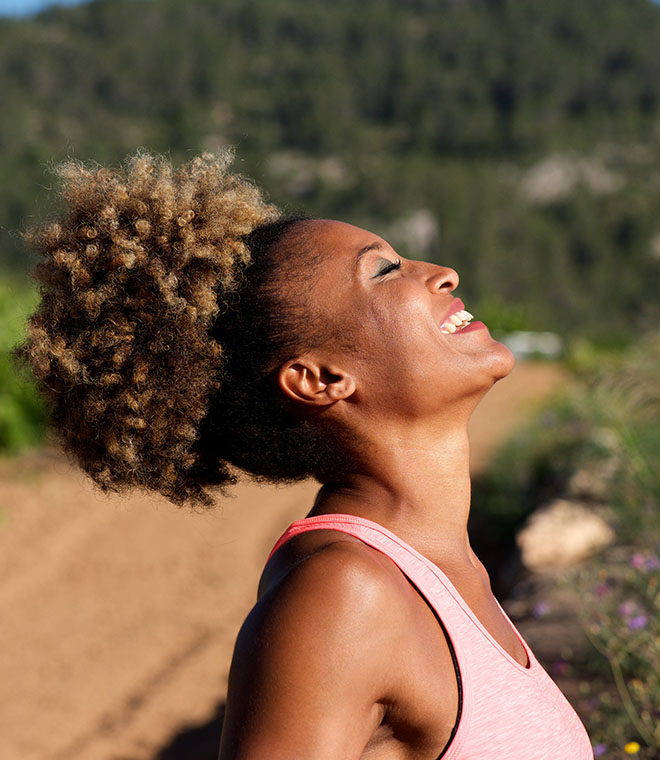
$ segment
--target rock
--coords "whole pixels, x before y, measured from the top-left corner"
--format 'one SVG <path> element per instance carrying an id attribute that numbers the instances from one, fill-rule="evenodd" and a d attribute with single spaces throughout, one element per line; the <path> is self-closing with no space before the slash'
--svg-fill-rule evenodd
<path id="1" fill-rule="evenodd" d="M 543 571 L 566 567 L 579 562 L 612 543 L 615 537 L 614 531 L 603 517 L 592 507 L 587 507 L 582 502 L 558 499 L 541 508 L 531 515 L 525 526 L 516 537 L 523 564 L 531 571 Z"/>
<path id="2" fill-rule="evenodd" d="M 594 195 L 604 195 L 619 191 L 625 185 L 623 176 L 608 169 L 600 158 L 565 154 L 554 154 L 545 157 L 527 170 L 522 179 L 520 186 L 523 194 L 529 202 L 539 205 L 546 205 L 560 202 L 571 196 L 579 184 L 586 186 Z"/>

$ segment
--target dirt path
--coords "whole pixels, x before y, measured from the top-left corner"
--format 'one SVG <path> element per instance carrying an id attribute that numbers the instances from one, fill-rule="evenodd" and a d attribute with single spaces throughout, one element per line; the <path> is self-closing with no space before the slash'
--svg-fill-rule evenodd
<path id="1" fill-rule="evenodd" d="M 281 530 L 308 510 L 316 488 L 310 483 L 290 488 L 268 488 L 245 484 L 236 489 L 236 497 L 203 515 L 177 509 L 163 500 L 139 494 L 124 498 L 102 496 L 56 452 L 48 450 L 0 462 L 0 739 L 1 760 L 154 760 L 176 755 L 162 751 L 181 730 L 212 720 L 224 695 L 229 662 L 236 632 L 253 601 L 258 577 L 268 551 Z M 471 423 L 474 470 L 482 467 L 493 448 L 523 419 L 531 404 L 557 386 L 564 375 L 553 365 L 522 363 L 486 397 Z"/>

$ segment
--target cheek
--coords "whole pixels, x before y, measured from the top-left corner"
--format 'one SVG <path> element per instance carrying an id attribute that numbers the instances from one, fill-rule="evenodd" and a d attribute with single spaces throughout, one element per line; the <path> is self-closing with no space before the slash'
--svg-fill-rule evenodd
<path id="1" fill-rule="evenodd" d="M 394 320 L 391 314 L 378 313 L 376 317 L 379 327 L 378 338 L 380 342 L 376 350 L 371 352 L 380 382 L 387 382 L 399 401 L 417 406 L 429 403 L 445 403 L 473 392 L 482 386 L 489 387 L 493 381 L 492 363 L 498 359 L 494 341 L 487 341 L 484 346 L 477 337 L 472 342 L 459 345 L 452 336 L 442 335 L 427 305 L 413 302 L 398 310 Z"/>
<path id="2" fill-rule="evenodd" d="M 391 400 L 402 407 L 418 406 L 415 399 L 422 392 L 426 392 L 437 384 L 439 374 L 448 360 L 449 351 L 434 323 L 429 321 L 428 313 L 410 307 L 392 312 L 382 309 L 374 312 L 373 319 L 369 320 L 369 330 L 364 324 L 361 330 L 364 352 L 361 364 L 361 373 L 368 387 L 380 394 L 386 389 Z"/>
<path id="3" fill-rule="evenodd" d="M 373 334 L 373 342 L 392 360 L 397 359 L 408 362 L 417 358 L 421 360 L 438 346 L 435 326 L 428 305 L 417 299 L 409 298 L 403 300 L 379 303 L 371 307 L 366 323 Z"/>

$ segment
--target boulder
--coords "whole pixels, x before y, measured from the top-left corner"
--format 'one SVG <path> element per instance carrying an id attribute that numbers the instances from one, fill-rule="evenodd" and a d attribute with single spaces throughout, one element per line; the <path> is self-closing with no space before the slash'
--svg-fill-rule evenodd
<path id="1" fill-rule="evenodd" d="M 578 563 L 614 542 L 615 536 L 613 529 L 602 515 L 602 510 L 578 501 L 557 499 L 534 512 L 516 538 L 523 564 L 530 570 L 537 572 L 563 568 Z"/>

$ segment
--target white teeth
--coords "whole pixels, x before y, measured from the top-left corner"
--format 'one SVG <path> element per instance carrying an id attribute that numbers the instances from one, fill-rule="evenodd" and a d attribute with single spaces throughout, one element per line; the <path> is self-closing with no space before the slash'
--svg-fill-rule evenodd
<path id="1" fill-rule="evenodd" d="M 459 310 L 450 316 L 443 324 L 440 329 L 444 334 L 451 334 L 464 327 L 473 319 L 473 315 L 465 310 Z"/>

